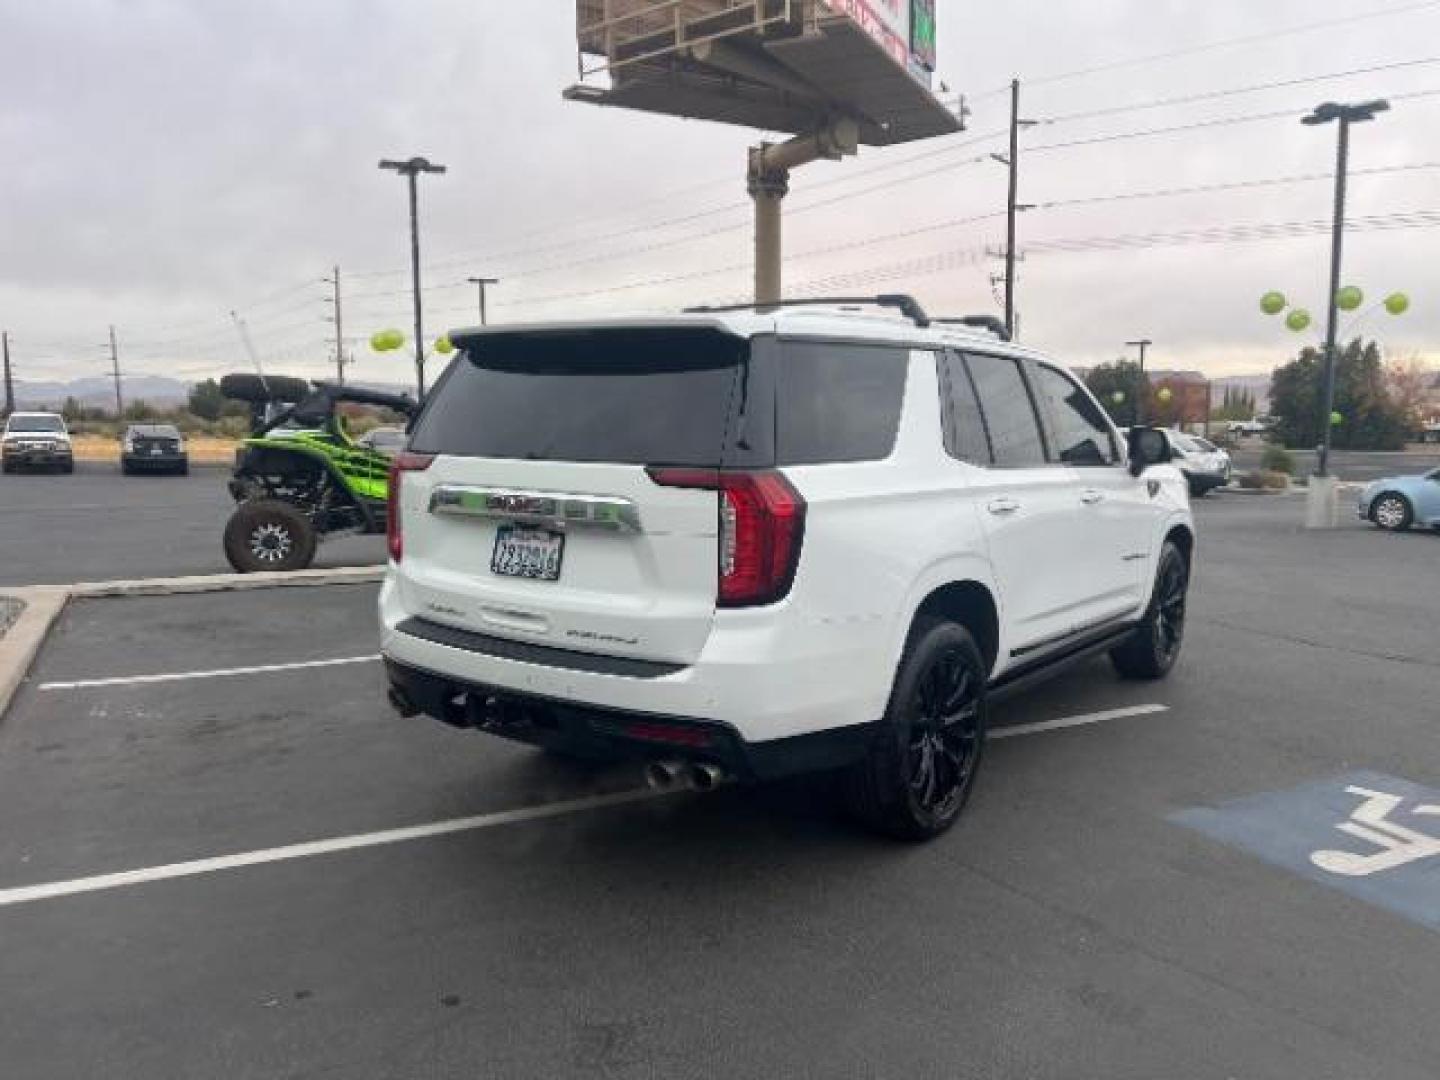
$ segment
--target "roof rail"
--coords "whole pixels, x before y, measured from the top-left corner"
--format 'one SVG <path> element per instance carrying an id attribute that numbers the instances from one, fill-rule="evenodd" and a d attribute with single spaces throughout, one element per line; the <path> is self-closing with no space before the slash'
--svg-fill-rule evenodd
<path id="1" fill-rule="evenodd" d="M 1004 322 L 995 316 L 987 315 L 977 315 L 973 316 L 938 318 L 933 321 L 938 325 L 959 325 L 988 331 L 1003 341 L 1011 342 L 1011 336 Z"/>
<path id="2" fill-rule="evenodd" d="M 771 311 L 785 307 L 863 305 L 896 309 L 922 329 L 930 326 L 931 320 L 919 303 L 912 297 L 906 294 L 882 294 L 873 296 L 855 297 L 822 297 L 787 299 L 764 303 L 752 303 L 718 306 L 700 306 L 683 309 L 688 314 L 709 314 L 752 310 L 762 312 Z"/>

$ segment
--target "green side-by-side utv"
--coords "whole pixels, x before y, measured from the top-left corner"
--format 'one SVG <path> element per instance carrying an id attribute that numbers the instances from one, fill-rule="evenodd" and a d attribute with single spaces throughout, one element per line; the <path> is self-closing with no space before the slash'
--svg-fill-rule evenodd
<path id="1" fill-rule="evenodd" d="M 391 410 L 409 418 L 419 406 L 411 397 L 351 386 L 283 377 L 244 374 L 225 376 L 220 385 L 225 396 L 252 406 L 252 432 L 239 449 L 229 489 L 237 505 L 224 530 L 224 549 L 231 566 L 241 573 L 302 570 L 312 564 L 319 542 L 334 535 L 383 533 L 386 528 L 386 505 L 389 458 L 380 452 L 359 446 L 347 434 L 339 405 L 353 403 Z"/>

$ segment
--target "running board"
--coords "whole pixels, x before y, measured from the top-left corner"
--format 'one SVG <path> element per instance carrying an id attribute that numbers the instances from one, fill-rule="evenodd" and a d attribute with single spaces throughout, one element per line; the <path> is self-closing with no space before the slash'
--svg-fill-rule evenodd
<path id="1" fill-rule="evenodd" d="M 1012 669 L 989 687 L 988 696 L 991 701 L 997 701 L 1025 691 L 1037 684 L 1049 680 L 1065 670 L 1109 651 L 1124 641 L 1138 627 L 1139 623 L 1126 623 L 1117 627 L 1109 627 L 1078 641 L 1070 646 Z"/>

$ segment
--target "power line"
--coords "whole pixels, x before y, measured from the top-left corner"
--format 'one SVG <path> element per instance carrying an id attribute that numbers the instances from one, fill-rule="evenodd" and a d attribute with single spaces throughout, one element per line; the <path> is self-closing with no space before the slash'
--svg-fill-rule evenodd
<path id="1" fill-rule="evenodd" d="M 1346 70 L 1238 87 L 1218 89 L 1174 97 L 1157 99 L 1143 102 L 1050 116 L 1042 123 L 1059 124 L 1142 111 L 1193 104 L 1280 89 L 1285 89 L 1365 75 L 1440 64 L 1440 56 L 1373 65 Z"/>
<path id="2" fill-rule="evenodd" d="M 1265 42 L 1380 18 L 1387 18 L 1440 7 L 1440 0 L 1423 0 L 1376 11 L 1370 11 L 1202 43 L 1168 51 L 1121 59 L 1093 66 L 1027 78 L 1026 83 L 1032 87 L 1049 85 L 1113 71 L 1122 70 L 1244 45 Z M 974 96 L 971 100 L 981 100 L 1009 92 L 1008 84 Z"/>
<path id="3" fill-rule="evenodd" d="M 1110 133 L 1029 147 L 1027 153 L 1048 152 L 1179 133 L 1296 117 L 1299 110 L 1291 108 L 1238 116 L 1224 117 L 1135 131 Z M 1391 101 L 1416 100 L 1440 95 L 1440 90 L 1429 90 L 1390 96 Z"/>

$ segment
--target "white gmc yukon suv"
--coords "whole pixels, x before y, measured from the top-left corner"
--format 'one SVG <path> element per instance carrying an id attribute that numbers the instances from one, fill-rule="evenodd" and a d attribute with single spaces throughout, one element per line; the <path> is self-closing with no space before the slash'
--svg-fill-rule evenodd
<path id="1" fill-rule="evenodd" d="M 1160 678 L 1178 659 L 1196 537 L 1185 485 L 1162 432 L 1137 428 L 1126 445 L 1088 390 L 1059 364 L 972 325 L 933 325 L 908 297 L 876 298 L 904 316 L 837 306 L 702 310 L 674 318 L 494 328 L 450 335 L 461 352 L 433 390 L 392 473 L 388 572 L 379 601 L 391 702 L 398 710 L 576 755 L 642 759 L 652 783 L 709 786 L 810 770 L 845 769 L 848 797 L 863 819 L 894 836 L 925 839 L 946 830 L 962 812 L 982 756 L 988 700 L 1104 651 L 1124 677 Z"/>

